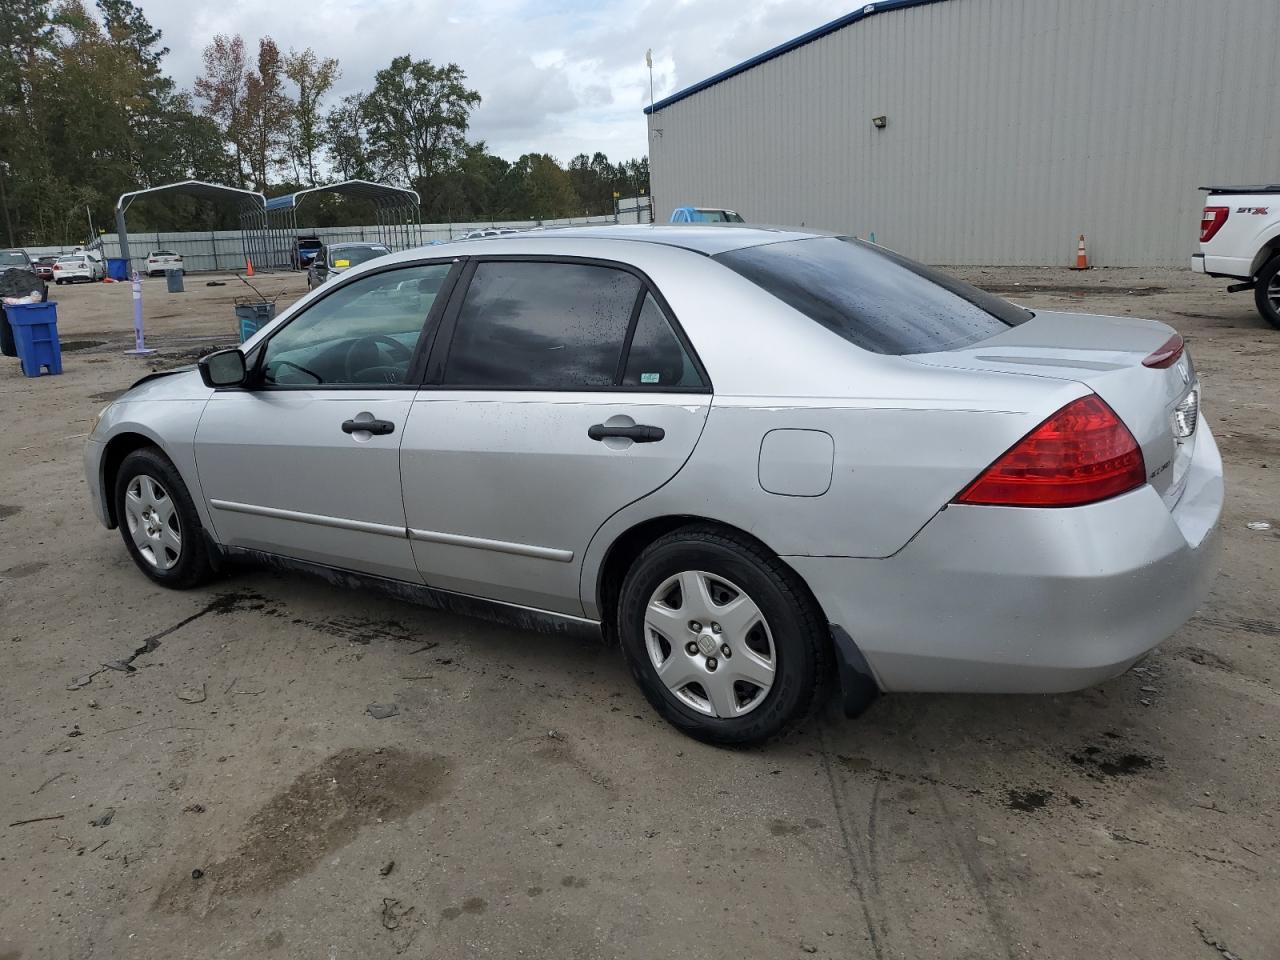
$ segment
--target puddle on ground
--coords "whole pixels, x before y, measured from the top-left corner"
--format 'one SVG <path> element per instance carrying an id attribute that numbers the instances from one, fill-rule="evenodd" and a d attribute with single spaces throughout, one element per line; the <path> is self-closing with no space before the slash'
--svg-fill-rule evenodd
<path id="1" fill-rule="evenodd" d="M 201 866 L 203 877 L 193 880 L 190 865 L 184 863 L 157 896 L 154 908 L 168 912 L 185 912 L 202 903 L 202 912 L 222 898 L 272 891 L 306 874 L 329 854 L 352 841 L 363 827 L 376 821 L 400 821 L 443 795 L 448 772 L 445 759 L 395 748 L 354 748 L 338 752 L 296 778 L 289 786 L 265 803 L 244 825 L 237 850 L 226 859 Z"/>

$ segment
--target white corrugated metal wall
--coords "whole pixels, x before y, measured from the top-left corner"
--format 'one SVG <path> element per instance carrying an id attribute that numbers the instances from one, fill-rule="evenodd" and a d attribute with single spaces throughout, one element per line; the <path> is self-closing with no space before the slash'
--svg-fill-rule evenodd
<path id="1" fill-rule="evenodd" d="M 1078 233 L 1087 233 L 1091 258 L 1098 265 L 1184 265 L 1196 249 L 1203 183 L 1280 183 L 1280 5 L 1270 0 L 947 0 L 875 14 L 667 106 L 649 117 L 652 188 L 659 221 L 668 220 L 673 207 L 689 204 L 727 206 L 754 222 L 805 225 L 862 234 L 926 262 L 946 264 L 1073 264 Z M 871 126 L 876 115 L 888 116 L 884 131 Z"/>

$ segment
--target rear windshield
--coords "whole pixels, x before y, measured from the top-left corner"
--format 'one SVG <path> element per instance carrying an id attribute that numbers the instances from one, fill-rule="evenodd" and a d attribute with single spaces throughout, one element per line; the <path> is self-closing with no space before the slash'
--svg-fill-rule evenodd
<path id="1" fill-rule="evenodd" d="M 171 257 L 173 256 L 177 256 L 177 254 L 171 251 L 165 250 L 154 251 L 153 255 L 154 257 L 167 256 Z"/>
<path id="2" fill-rule="evenodd" d="M 1033 317 L 1030 312 L 968 284 L 878 246 L 858 240 L 822 237 L 773 243 L 726 252 L 715 258 L 805 315 L 860 348 L 877 353 L 901 355 L 955 349 L 985 340 Z"/>
<path id="3" fill-rule="evenodd" d="M 331 267 L 346 267 L 358 265 L 381 256 L 387 255 L 390 251 L 387 247 L 349 247 L 332 249 L 329 255 Z"/>

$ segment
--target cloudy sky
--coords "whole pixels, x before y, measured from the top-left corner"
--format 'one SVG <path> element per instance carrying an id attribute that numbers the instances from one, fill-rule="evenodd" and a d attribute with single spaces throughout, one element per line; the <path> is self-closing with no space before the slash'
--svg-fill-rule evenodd
<path id="1" fill-rule="evenodd" d="M 283 50 L 312 47 L 318 55 L 338 57 L 344 74 L 333 92 L 336 98 L 371 86 L 374 73 L 399 54 L 459 64 L 484 100 L 472 119 L 471 137 L 486 140 L 492 151 L 511 159 L 529 151 L 550 152 L 564 162 L 577 153 L 602 150 L 616 161 L 646 153 L 646 129 L 642 110 L 649 96 L 645 49 L 654 50 L 654 86 L 657 99 L 852 10 L 859 4 L 834 0 L 646 0 L 470 0 L 303 0 L 269 3 L 258 0 L 225 0 L 196 4 L 186 0 L 137 0 L 171 49 L 167 70 L 186 88 L 201 69 L 201 51 L 213 35 L 240 33 L 253 50 L 259 36 L 270 35 Z"/>

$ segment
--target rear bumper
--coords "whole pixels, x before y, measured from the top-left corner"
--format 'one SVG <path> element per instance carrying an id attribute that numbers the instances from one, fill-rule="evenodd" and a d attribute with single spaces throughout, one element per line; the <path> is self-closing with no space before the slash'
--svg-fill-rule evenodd
<path id="1" fill-rule="evenodd" d="M 1241 279 L 1249 279 L 1251 275 L 1252 260 L 1248 259 L 1207 255 L 1203 253 L 1197 253 L 1191 257 L 1191 269 L 1195 272 L 1218 277 L 1229 277 Z"/>
<path id="2" fill-rule="evenodd" d="M 1223 502 L 1222 461 L 1207 423 L 1200 428 L 1184 494 L 1172 512 L 1150 485 L 1091 506 L 1058 510 L 952 505 L 940 513 L 902 550 L 888 559 L 787 557 L 811 588 L 830 621 L 848 631 L 884 690 L 1007 693 L 1047 693 L 1080 689 L 1119 674 L 1184 624 L 1206 596 L 1216 571 L 1217 525 Z"/>

